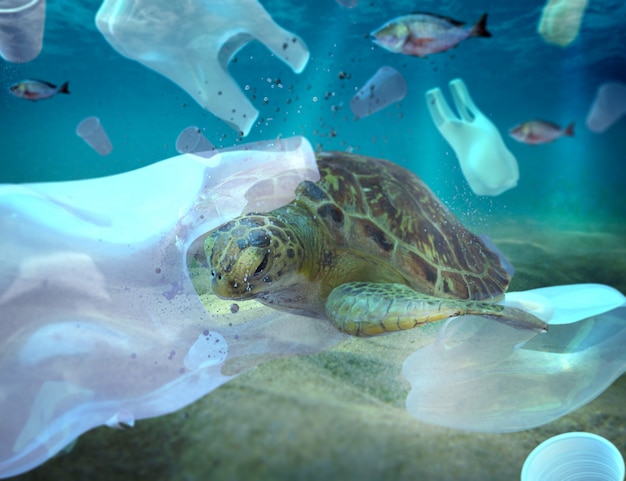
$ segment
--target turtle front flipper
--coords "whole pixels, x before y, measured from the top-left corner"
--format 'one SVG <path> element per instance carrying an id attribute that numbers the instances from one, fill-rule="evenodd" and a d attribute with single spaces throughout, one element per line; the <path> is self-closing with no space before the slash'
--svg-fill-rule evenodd
<path id="1" fill-rule="evenodd" d="M 520 309 L 482 302 L 453 299 L 442 299 L 422 294 L 403 284 L 360 282 L 349 282 L 336 287 L 330 294 L 325 305 L 326 316 L 342 331 L 355 336 L 373 336 L 387 332 L 410 329 L 422 324 L 461 315 L 471 314 L 491 317 L 514 328 L 544 332 L 548 329 L 546 323 L 532 315 Z"/>

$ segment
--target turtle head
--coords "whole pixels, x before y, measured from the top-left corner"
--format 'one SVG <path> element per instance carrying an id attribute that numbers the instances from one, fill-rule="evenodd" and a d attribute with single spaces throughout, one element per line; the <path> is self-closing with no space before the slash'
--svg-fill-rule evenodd
<path id="1" fill-rule="evenodd" d="M 211 284 L 213 292 L 220 298 L 241 300 L 250 299 L 272 292 L 277 292 L 284 285 L 288 285 L 289 281 L 301 266 L 303 250 L 288 225 L 272 215 L 248 214 L 224 224 L 207 237 L 204 248 L 211 271 Z"/>

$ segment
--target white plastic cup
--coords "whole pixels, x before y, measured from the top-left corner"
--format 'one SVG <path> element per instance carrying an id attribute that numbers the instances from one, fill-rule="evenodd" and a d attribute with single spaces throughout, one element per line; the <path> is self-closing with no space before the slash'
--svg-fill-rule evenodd
<path id="1" fill-rule="evenodd" d="M 366 117 L 392 104 L 401 100 L 405 97 L 407 90 L 406 82 L 400 72 L 393 68 L 388 66 L 382 66 L 354 96 L 351 100 L 350 107 L 353 114 L 361 118 Z"/>
<path id="2" fill-rule="evenodd" d="M 176 149 L 180 154 L 202 152 L 210 151 L 215 149 L 214 145 L 204 136 L 199 128 L 195 126 L 189 126 L 180 133 L 176 141 Z"/>
<path id="3" fill-rule="evenodd" d="M 20 63 L 28 62 L 37 57 L 42 48 L 45 18 L 45 0 L 0 0 L 0 55 L 9 62 Z"/>
<path id="4" fill-rule="evenodd" d="M 108 155 L 112 150 L 112 145 L 106 132 L 103 128 L 98 117 L 93 116 L 86 118 L 79 123 L 76 129 L 76 134 L 80 137 L 94 150 L 102 156 Z"/>
<path id="5" fill-rule="evenodd" d="M 555 436 L 544 441 L 533 450 L 527 458 L 523 466 L 521 474 L 521 481 L 623 481 L 625 473 L 624 459 L 614 444 L 602 437 L 591 433 L 581 432 L 571 432 Z"/>
<path id="6" fill-rule="evenodd" d="M 607 82 L 599 87 L 594 101 L 586 119 L 586 125 L 592 132 L 601 133 L 605 131 L 626 114 L 626 84 L 618 82 Z"/>

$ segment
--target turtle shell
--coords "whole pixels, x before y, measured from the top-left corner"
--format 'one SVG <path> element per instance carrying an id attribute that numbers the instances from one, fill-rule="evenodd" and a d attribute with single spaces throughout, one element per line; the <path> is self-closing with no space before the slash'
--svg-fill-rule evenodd
<path id="1" fill-rule="evenodd" d="M 420 292 L 437 297 L 479 300 L 493 299 L 502 295 L 508 287 L 511 276 L 503 264 L 501 254 L 486 245 L 482 239 L 465 228 L 453 214 L 415 174 L 394 163 L 385 160 L 339 152 L 324 152 L 316 154 L 321 178 L 317 183 L 305 181 L 296 190 L 296 202 L 303 203 L 315 214 L 316 221 L 325 225 L 330 237 L 330 245 L 344 246 L 379 259 L 384 259 L 399 271 L 411 287 Z"/>

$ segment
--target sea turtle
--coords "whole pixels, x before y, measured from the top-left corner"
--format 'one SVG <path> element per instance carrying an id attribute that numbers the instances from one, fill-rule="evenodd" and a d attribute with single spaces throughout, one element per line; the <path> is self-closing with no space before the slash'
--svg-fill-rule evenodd
<path id="1" fill-rule="evenodd" d="M 324 152 L 315 154 L 321 178 L 318 182 L 305 181 L 299 184 L 293 202 L 267 213 L 251 213 L 235 218 L 209 233 L 203 245 L 211 276 L 211 289 L 220 298 L 240 301 L 254 299 L 273 308 L 329 319 L 342 331 L 356 336 L 368 336 L 415 327 L 423 323 L 466 314 L 486 315 L 520 328 L 544 331 L 546 324 L 525 311 L 492 303 L 502 297 L 511 279 L 506 260 L 484 240 L 468 231 L 416 175 L 396 164 L 385 160 L 339 152 Z"/>

